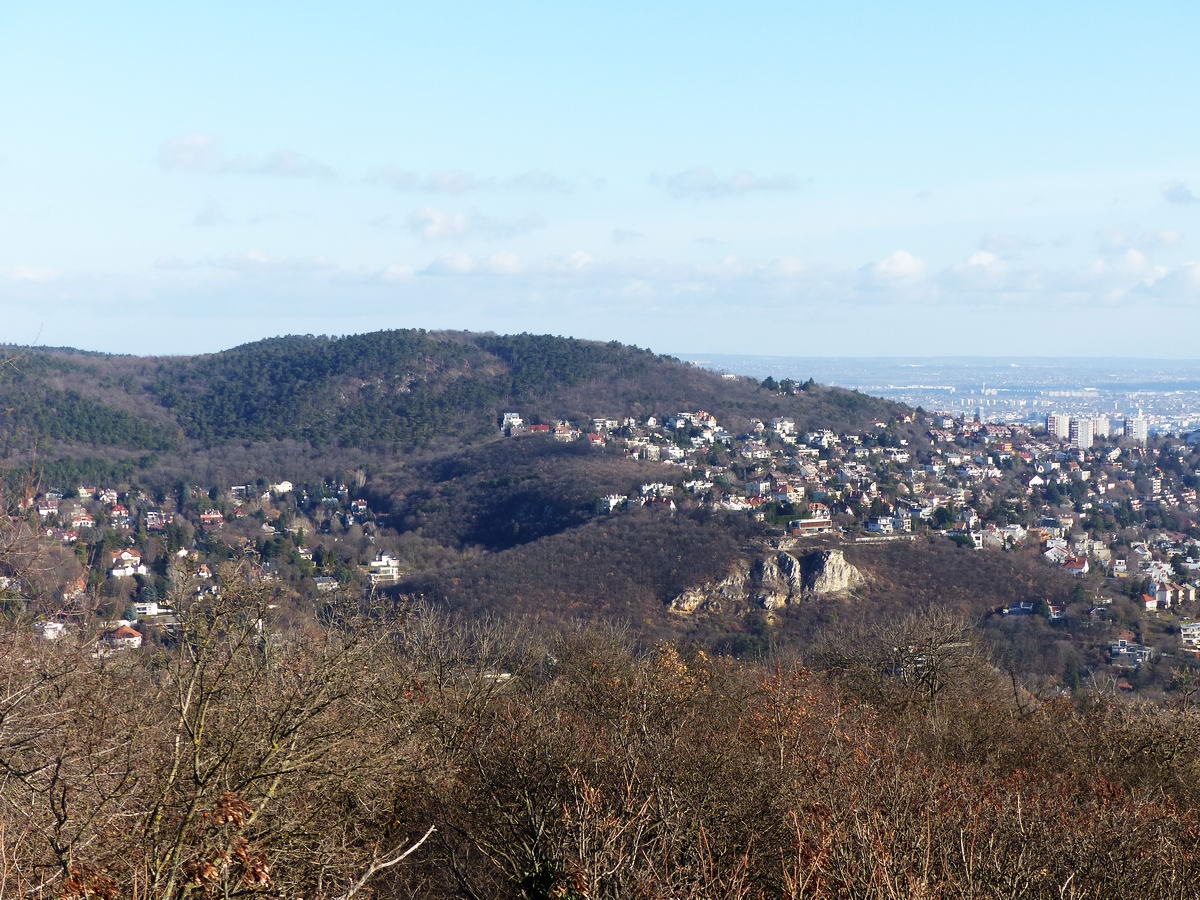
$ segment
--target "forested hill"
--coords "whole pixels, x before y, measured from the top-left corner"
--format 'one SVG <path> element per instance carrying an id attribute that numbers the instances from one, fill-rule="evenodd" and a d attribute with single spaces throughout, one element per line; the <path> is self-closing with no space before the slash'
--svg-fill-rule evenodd
<path id="1" fill-rule="evenodd" d="M 66 349 L 9 349 L 13 361 L 0 385 L 0 422 L 9 444 L 41 442 L 152 451 L 215 446 L 235 442 L 295 440 L 319 447 L 393 451 L 449 443 L 464 445 L 494 434 L 499 413 L 514 408 L 528 421 L 669 414 L 684 409 L 707 409 L 733 430 L 746 426 L 751 417 L 792 416 L 800 427 L 857 428 L 875 420 L 896 418 L 898 406 L 858 393 L 816 385 L 765 387 L 750 379 L 725 377 L 637 347 L 540 335 L 511 335 L 392 330 L 344 337 L 287 336 L 255 342 L 218 353 L 192 357 L 107 356 Z"/>

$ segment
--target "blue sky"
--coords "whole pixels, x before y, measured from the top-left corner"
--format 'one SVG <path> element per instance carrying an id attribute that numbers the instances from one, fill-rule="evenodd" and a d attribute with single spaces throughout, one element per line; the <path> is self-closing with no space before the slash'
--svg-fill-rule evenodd
<path id="1" fill-rule="evenodd" d="M 679 351 L 813 355 L 977 354 L 1195 357 L 1200 325 L 1200 120 L 1194 114 L 1200 71 L 1193 58 L 1200 11 L 1186 3 L 942 3 L 734 4 L 230 3 L 71 3 L 0 10 L 0 298 L 5 340 L 139 353 L 208 351 L 277 333 L 344 333 L 391 327 L 553 332 Z"/>

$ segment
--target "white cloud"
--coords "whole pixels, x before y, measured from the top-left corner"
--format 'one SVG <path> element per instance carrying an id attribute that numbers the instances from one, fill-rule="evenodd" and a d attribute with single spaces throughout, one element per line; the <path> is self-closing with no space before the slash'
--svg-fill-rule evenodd
<path id="1" fill-rule="evenodd" d="M 19 265 L 0 269 L 0 278 L 11 281 L 20 282 L 30 282 L 43 283 L 57 280 L 60 276 L 56 270 L 40 267 L 24 265 Z"/>
<path id="2" fill-rule="evenodd" d="M 542 170 L 529 170 L 513 176 L 507 180 L 506 185 L 514 189 L 554 193 L 567 193 L 572 191 L 576 188 L 576 184 L 573 180 L 561 177 L 554 173 Z"/>
<path id="3" fill-rule="evenodd" d="M 332 168 L 299 152 L 285 149 L 273 151 L 260 156 L 225 154 L 218 139 L 210 135 L 192 134 L 173 139 L 160 146 L 159 157 L 160 165 L 166 170 L 208 174 L 245 174 L 324 179 L 335 176 Z"/>
<path id="4" fill-rule="evenodd" d="M 558 261 L 554 267 L 567 272 L 581 272 L 593 265 L 595 261 L 591 254 L 581 250 L 577 250 L 569 254 L 564 258 Z"/>
<path id="5" fill-rule="evenodd" d="M 808 267 L 806 263 L 798 257 L 790 256 L 786 256 L 775 259 L 770 265 L 770 268 L 777 274 L 784 277 L 792 277 L 802 275 L 808 272 Z"/>
<path id="6" fill-rule="evenodd" d="M 403 192 L 419 192 L 445 194 L 459 194 L 487 190 L 509 190 L 548 193 L 566 193 L 574 190 L 585 181 L 563 177 L 545 170 L 528 170 L 508 177 L 484 176 L 460 170 L 436 170 L 424 173 L 396 166 L 380 166 L 367 175 L 367 182 Z M 593 178 L 590 182 L 594 187 L 599 185 Z"/>
<path id="7" fill-rule="evenodd" d="M 972 254 L 967 261 L 967 266 L 985 269 L 991 269 L 997 267 L 1000 263 L 999 257 L 994 253 L 986 251 L 979 251 Z"/>
<path id="8" fill-rule="evenodd" d="M 410 229 L 424 238 L 432 240 L 463 236 L 471 229 L 470 219 L 466 215 L 449 213 L 429 207 L 424 207 L 411 213 L 408 220 Z"/>
<path id="9" fill-rule="evenodd" d="M 1151 278 L 1147 278 L 1143 284 L 1148 294 L 1170 300 L 1192 300 L 1200 298 L 1200 261 L 1187 261 L 1172 270 L 1157 269 Z"/>
<path id="10" fill-rule="evenodd" d="M 720 175 L 708 168 L 699 167 L 675 173 L 664 174 L 655 172 L 650 178 L 651 184 L 662 187 L 674 197 L 702 197 L 713 198 L 754 193 L 774 193 L 795 191 L 800 185 L 793 176 L 782 174 L 770 176 L 759 176 L 744 171 L 726 175 Z"/>
<path id="11" fill-rule="evenodd" d="M 476 271 L 477 263 L 473 255 L 462 253 L 444 255 L 434 260 L 422 270 L 419 274 L 432 275 L 457 275 L 470 274 Z"/>
<path id="12" fill-rule="evenodd" d="M 486 271 L 495 274 L 511 275 L 520 273 L 522 269 L 521 261 L 517 255 L 509 252 L 500 252 L 489 256 L 484 265 Z"/>
<path id="13" fill-rule="evenodd" d="M 1131 249 L 1160 248 L 1176 246 L 1182 242 L 1183 236 L 1180 232 L 1171 230 L 1155 230 L 1136 232 L 1127 232 L 1120 229 L 1110 228 L 1097 233 L 1097 242 L 1101 251 L 1108 254 L 1121 252 Z"/>
<path id="14" fill-rule="evenodd" d="M 405 281 L 411 278 L 415 273 L 414 269 L 410 266 L 401 264 L 390 264 L 382 268 L 379 272 L 380 278 L 385 281 Z"/>
<path id="15" fill-rule="evenodd" d="M 521 260 L 514 254 L 506 252 L 499 252 L 486 257 L 478 257 L 464 253 L 449 254 L 439 257 L 431 262 L 417 274 L 436 276 L 471 275 L 497 275 L 508 276 L 521 274 L 524 270 Z"/>
<path id="16" fill-rule="evenodd" d="M 939 273 L 936 280 L 938 287 L 953 297 L 966 293 L 1012 294 L 1036 289 L 1037 275 L 1030 270 L 1014 269 L 1006 259 L 997 253 L 986 250 L 980 250 L 973 253 L 962 263 L 950 266 Z"/>
<path id="17" fill-rule="evenodd" d="M 1148 256 L 1143 252 L 1134 248 L 1130 248 L 1101 262 L 1101 271 L 1112 271 L 1122 275 L 1139 275 L 1146 271 L 1149 265 Z"/>
<path id="18" fill-rule="evenodd" d="M 465 237 L 469 235 L 490 238 L 505 238 L 518 236 L 545 227 L 545 222 L 540 216 L 532 215 L 522 217 L 499 219 L 477 214 L 453 213 L 431 207 L 421 207 L 409 215 L 408 224 L 410 230 L 427 240 L 439 240 Z"/>
<path id="19" fill-rule="evenodd" d="M 978 250 L 956 263 L 936 268 L 907 250 L 897 250 L 865 266 L 821 266 L 792 255 L 757 259 L 728 255 L 697 264 L 652 257 L 597 259 L 584 250 L 529 259 L 508 249 L 490 253 L 449 252 L 414 267 L 402 260 L 350 265 L 318 256 L 277 256 L 259 249 L 190 261 L 162 260 L 159 270 L 195 273 L 182 282 L 195 285 L 200 278 L 238 278 L 256 286 L 275 283 L 294 291 L 306 285 L 327 295 L 330 285 L 416 285 L 422 276 L 437 277 L 446 290 L 490 291 L 502 281 L 525 298 L 553 299 L 555 305 L 609 298 L 633 304 L 641 297 L 670 305 L 687 301 L 727 303 L 734 298 L 750 298 L 762 310 L 783 310 L 797 306 L 857 305 L 863 308 L 887 306 L 914 310 L 1008 308 L 1034 311 L 1065 307 L 1089 308 L 1096 305 L 1163 306 L 1193 304 L 1200 296 L 1200 261 L 1169 267 L 1154 264 L 1145 252 L 1132 248 L 1067 267 L 1019 266 L 995 251 Z M 11 270 L 0 274 L 0 278 L 11 278 Z"/>
<path id="20" fill-rule="evenodd" d="M 924 277 L 927 267 L 925 261 L 905 250 L 897 250 L 868 267 L 869 275 L 879 284 L 885 286 L 897 286 L 915 283 Z"/>

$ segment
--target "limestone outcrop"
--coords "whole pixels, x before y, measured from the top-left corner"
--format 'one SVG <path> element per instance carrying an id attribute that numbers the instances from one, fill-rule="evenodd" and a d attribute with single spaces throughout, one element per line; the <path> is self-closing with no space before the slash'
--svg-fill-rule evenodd
<path id="1" fill-rule="evenodd" d="M 776 551 L 753 558 L 748 564 L 740 564 L 723 579 L 686 590 L 671 600 L 667 606 L 673 612 L 688 614 L 701 610 L 710 611 L 750 604 L 773 612 L 806 599 L 848 594 L 865 583 L 863 574 L 848 561 L 840 549 L 823 549 L 797 555 L 787 551 Z"/>

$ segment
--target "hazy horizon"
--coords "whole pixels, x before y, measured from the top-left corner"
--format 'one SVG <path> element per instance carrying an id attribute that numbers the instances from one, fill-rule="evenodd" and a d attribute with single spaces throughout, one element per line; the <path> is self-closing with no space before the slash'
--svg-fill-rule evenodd
<path id="1" fill-rule="evenodd" d="M 706 351 L 684 350 L 650 344 L 635 344 L 658 354 L 674 357 L 684 362 L 697 364 L 732 361 L 739 359 L 770 361 L 838 360 L 883 363 L 906 361 L 916 365 L 925 362 L 984 362 L 999 363 L 1106 362 L 1113 361 L 1170 364 L 1200 363 L 1200 356 L 1159 357 L 1142 355 L 1066 354 L 1055 356 L 1028 354 L 902 354 L 741 353 L 732 351 Z M 260 341 L 292 336 L 306 336 L 338 338 L 369 332 L 363 331 L 331 332 L 305 332 L 281 331 L 222 344 L 191 352 L 168 353 L 138 352 L 131 350 L 109 349 L 81 344 L 24 343 L 17 341 L 0 341 L 0 347 L 52 351 L 78 351 L 83 353 L 135 357 L 204 355 L 219 353 Z M 531 333 L 602 343 L 616 339 L 600 336 L 570 335 L 531 331 Z M 430 333 L 479 331 L 479 329 L 427 328 Z M 395 330 L 416 326 L 397 325 Z M 518 333 L 496 331 L 493 333 Z"/>
<path id="2" fill-rule="evenodd" d="M 354 333 L 395 326 L 565 334 L 730 353 L 882 356 L 910 346 L 923 354 L 1141 356 L 1145 345 L 1167 358 L 1200 340 L 1200 156 L 1191 80 L 1179 75 L 1200 25 L 1200 9 L 1159 2 L 1129 10 L 1072 2 L 984 8 L 937 2 L 894 7 L 856 4 L 813 10 L 776 2 L 740 9 L 714 4 L 608 4 L 602 8 L 464 3 L 412 7 L 362 0 L 327 8 L 217 1 L 201 6 L 26 6 L 6 10 L 0 52 L 8 125 L 0 141 L 0 301 L 10 342 L 73 344 L 140 353 L 194 353 L 285 332 Z"/>

